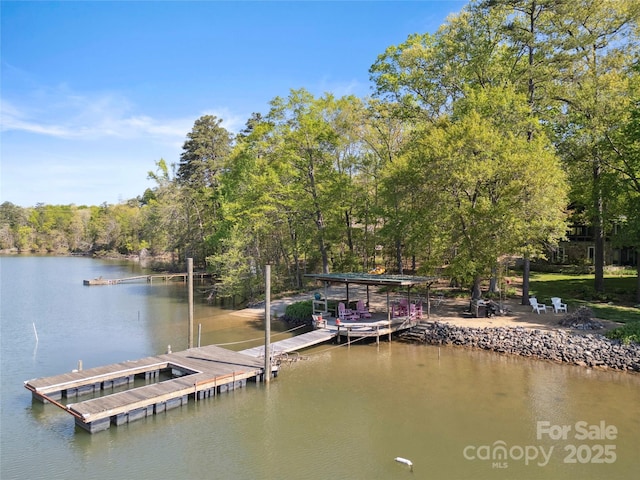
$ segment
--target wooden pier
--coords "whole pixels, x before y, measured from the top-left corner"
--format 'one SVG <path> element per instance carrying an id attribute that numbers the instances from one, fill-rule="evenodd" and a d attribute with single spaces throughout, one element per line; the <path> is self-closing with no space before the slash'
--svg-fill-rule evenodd
<path id="1" fill-rule="evenodd" d="M 337 324 L 335 319 L 326 320 L 322 327 L 315 330 L 276 342 L 271 343 L 270 350 L 274 356 L 285 353 L 289 353 L 324 343 L 336 338 L 339 344 L 344 337 L 349 345 L 352 340 L 366 338 L 375 338 L 378 344 L 381 337 L 391 338 L 392 333 L 409 329 L 418 324 L 418 319 L 409 317 L 397 317 L 390 321 L 373 318 L 369 320 L 358 322 L 344 322 Z M 238 352 L 243 354 L 258 358 L 264 358 L 264 345 L 251 348 Z"/>
<path id="2" fill-rule="evenodd" d="M 196 401 L 245 386 L 247 381 L 264 381 L 264 362 L 254 357 L 214 346 L 207 346 L 151 357 L 44 378 L 26 381 L 24 386 L 31 391 L 33 399 L 54 404 L 74 416 L 76 425 L 91 433 L 108 429 L 112 424 L 120 425 L 187 404 L 190 397 Z M 93 398 L 75 403 L 61 403 L 76 398 L 91 394 Z M 143 386 L 134 387 L 135 378 L 145 382 Z M 276 369 L 269 373 L 277 374 Z M 114 393 L 114 389 L 122 390 Z"/>
<path id="3" fill-rule="evenodd" d="M 76 425 L 91 433 L 108 429 L 112 425 L 120 425 L 166 411 L 187 404 L 190 398 L 196 401 L 246 386 L 247 381 L 265 381 L 264 345 L 236 352 L 212 345 L 99 367 L 43 378 L 26 381 L 24 387 L 32 392 L 32 399 L 47 403 L 52 403 L 73 416 Z M 408 328 L 416 323 L 414 319 L 403 318 L 392 321 L 378 320 L 337 324 L 335 320 L 323 323 L 321 328 L 277 342 L 271 343 L 270 350 L 273 358 L 332 340 L 346 338 L 348 345 L 357 338 L 375 337 L 377 343 L 381 337 Z M 268 375 L 277 375 L 278 367 L 275 363 Z M 92 397 L 85 400 L 80 399 L 84 396 Z"/>
<path id="4" fill-rule="evenodd" d="M 393 333 L 406 330 L 416 325 L 419 320 L 408 316 L 396 317 L 390 321 L 388 320 L 376 320 L 361 322 L 344 322 L 336 326 L 338 342 L 339 344 L 342 338 L 346 338 L 347 343 L 349 346 L 353 339 L 374 338 L 379 345 L 380 338 L 387 336 L 390 342 Z"/>
<path id="5" fill-rule="evenodd" d="M 296 351 L 326 342 L 336 337 L 337 331 L 324 328 L 316 330 L 276 342 L 270 343 L 270 351 L 272 355 L 277 356 L 278 354 L 289 353 Z M 259 346 L 241 351 L 242 354 L 257 358 L 261 357 L 264 358 L 264 345 Z"/>
<path id="6" fill-rule="evenodd" d="M 184 282 L 186 282 L 188 277 L 188 273 L 166 273 L 162 274 L 155 274 L 134 276 L 117 279 L 107 279 L 100 277 L 93 279 L 83 280 L 83 284 L 87 286 L 100 285 L 114 285 L 127 282 L 144 281 L 152 283 L 154 279 L 164 280 L 165 282 L 176 279 L 180 279 Z M 211 277 L 211 273 L 193 273 L 194 278 L 202 280 Z"/>

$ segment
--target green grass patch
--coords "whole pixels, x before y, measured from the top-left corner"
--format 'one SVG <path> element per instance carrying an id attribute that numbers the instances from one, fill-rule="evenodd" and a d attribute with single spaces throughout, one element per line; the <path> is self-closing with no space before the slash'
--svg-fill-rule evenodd
<path id="1" fill-rule="evenodd" d="M 570 309 L 586 306 L 592 309 L 597 318 L 624 323 L 640 321 L 640 309 L 633 306 L 637 279 L 635 276 L 607 275 L 604 280 L 605 293 L 597 293 L 593 287 L 594 281 L 593 275 L 575 275 L 544 273 L 532 273 L 530 283 L 530 295 L 536 297 L 540 303 L 550 304 L 550 297 L 561 297 L 563 302 L 568 304 Z"/>

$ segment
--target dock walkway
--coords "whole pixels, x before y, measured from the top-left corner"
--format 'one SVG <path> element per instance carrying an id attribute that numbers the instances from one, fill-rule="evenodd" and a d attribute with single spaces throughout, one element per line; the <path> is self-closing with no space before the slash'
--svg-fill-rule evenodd
<path id="1" fill-rule="evenodd" d="M 153 279 L 160 279 L 166 282 L 175 279 L 180 279 L 184 282 L 186 282 L 188 278 L 188 273 L 164 273 L 160 274 L 141 275 L 115 279 L 107 279 L 100 277 L 83 281 L 84 286 L 105 285 L 114 285 L 127 282 L 131 282 L 144 280 L 149 283 L 153 283 Z M 207 273 L 194 273 L 193 277 L 202 280 L 205 278 L 211 277 L 211 274 Z"/>
<path id="2" fill-rule="evenodd" d="M 146 358 L 78 371 L 50 377 L 26 381 L 24 386 L 31 391 L 33 398 L 46 403 L 53 403 L 74 416 L 77 425 L 92 433 L 110 428 L 111 424 L 119 425 L 186 404 L 190 396 L 196 400 L 245 386 L 247 381 L 264 379 L 264 363 L 257 358 L 214 346 L 205 346 Z M 60 401 L 85 395 L 97 395 L 103 396 L 64 405 Z M 135 378 L 144 378 L 148 385 L 137 387 L 133 386 Z M 113 393 L 113 388 L 127 386 L 126 390 Z M 162 376 L 169 378 L 163 381 Z"/>
<path id="3" fill-rule="evenodd" d="M 337 330 L 332 330 L 323 328 L 282 340 L 277 342 L 271 343 L 270 347 L 270 351 L 272 355 L 288 353 L 306 348 L 329 341 L 337 336 Z M 264 345 L 240 351 L 240 353 L 257 358 L 261 357 L 264 358 Z"/>

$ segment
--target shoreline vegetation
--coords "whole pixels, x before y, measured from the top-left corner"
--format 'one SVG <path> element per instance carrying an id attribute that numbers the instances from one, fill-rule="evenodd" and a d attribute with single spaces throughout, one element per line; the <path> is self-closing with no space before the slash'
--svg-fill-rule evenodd
<path id="1" fill-rule="evenodd" d="M 526 306 L 513 305 L 520 324 L 525 320 L 524 326 L 510 323 L 515 319 L 507 319 L 494 326 L 495 317 L 487 326 L 475 324 L 468 326 L 460 323 L 470 321 L 461 312 L 461 302 L 450 299 L 449 307 L 433 313 L 435 320 L 427 320 L 400 336 L 399 340 L 430 345 L 459 346 L 587 367 L 640 373 L 640 343 L 633 341 L 638 335 L 633 329 L 625 335 L 609 338 L 599 334 L 588 333 L 584 330 L 566 329 L 556 317 L 546 319 L 547 325 L 539 325 L 523 318 L 530 314 Z M 152 269 L 165 269 L 178 265 L 170 255 L 154 256 L 146 254 L 136 255 L 115 254 L 98 256 L 90 254 L 77 255 L 67 253 L 62 256 L 84 256 L 97 258 L 134 261 Z M 274 295 L 273 300 L 284 308 L 287 304 L 293 304 L 311 297 L 313 289 L 305 293 L 282 292 Z M 612 328 L 609 324 L 609 332 L 627 330 L 640 322 L 633 320 L 625 324 L 618 323 Z M 8 251 L 0 251 L 0 255 L 34 255 Z M 333 287 L 333 293 L 339 295 L 340 287 Z M 373 299 L 381 308 L 384 300 Z M 264 302 L 258 302 L 246 308 L 251 309 Z M 545 315 L 532 317 L 537 321 L 542 319 Z M 594 321 L 601 320 L 598 314 Z"/>

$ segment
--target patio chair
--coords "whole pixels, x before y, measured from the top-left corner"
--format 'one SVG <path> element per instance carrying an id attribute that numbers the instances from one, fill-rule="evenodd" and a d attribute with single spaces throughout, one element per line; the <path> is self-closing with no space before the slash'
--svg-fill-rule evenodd
<path id="1" fill-rule="evenodd" d="M 413 318 L 421 319 L 422 317 L 423 309 L 422 302 L 417 302 L 419 303 L 412 303 L 410 306 L 410 317 Z"/>
<path id="2" fill-rule="evenodd" d="M 444 300 L 444 294 L 442 293 L 437 293 L 434 298 L 432 302 L 433 305 L 435 309 L 438 309 L 443 302 Z"/>
<path id="3" fill-rule="evenodd" d="M 566 303 L 562 303 L 560 297 L 552 297 L 551 300 L 554 311 L 554 313 L 558 313 L 563 312 L 567 313 L 568 312 L 567 305 Z"/>
<path id="4" fill-rule="evenodd" d="M 358 300 L 356 310 L 356 315 L 357 313 L 360 318 L 371 318 L 372 316 L 364 304 L 363 300 Z"/>
<path id="5" fill-rule="evenodd" d="M 313 327 L 316 328 L 326 328 L 327 324 L 327 320 L 323 319 L 322 315 L 312 315 L 313 321 Z"/>
<path id="6" fill-rule="evenodd" d="M 344 303 L 340 302 L 338 305 L 338 316 L 341 321 L 354 320 L 355 320 L 359 319 L 359 315 L 354 312 L 350 309 L 346 308 Z"/>
<path id="7" fill-rule="evenodd" d="M 530 297 L 529 300 L 530 304 L 532 307 L 532 311 L 534 311 L 538 314 L 540 314 L 540 312 L 544 312 L 545 314 L 547 312 L 545 304 L 538 303 L 537 298 L 535 297 Z"/>
<path id="8" fill-rule="evenodd" d="M 394 305 L 395 309 L 395 316 L 402 317 L 400 316 L 405 316 L 409 315 L 409 309 L 408 302 L 406 298 L 400 298 L 398 302 Z"/>

